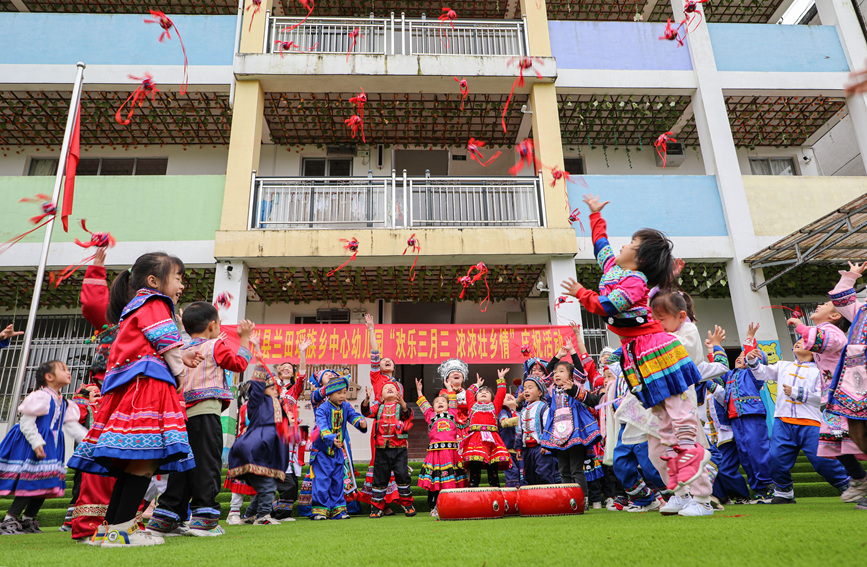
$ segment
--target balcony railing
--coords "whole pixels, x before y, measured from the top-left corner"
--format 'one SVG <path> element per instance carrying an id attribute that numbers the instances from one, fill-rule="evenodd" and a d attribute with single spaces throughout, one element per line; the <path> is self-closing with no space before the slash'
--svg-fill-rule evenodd
<path id="1" fill-rule="evenodd" d="M 302 18 L 270 17 L 264 45 L 264 52 L 286 55 L 296 53 L 374 55 L 448 55 L 485 56 L 528 56 L 526 28 L 524 20 L 501 21 L 495 20 L 458 20 L 448 23 L 420 18 L 392 18 L 372 18 L 365 19 L 327 18 L 308 19 L 302 23 Z M 278 42 L 292 42 L 292 49 L 282 50 Z M 353 42 L 352 32 L 357 29 L 358 33 Z"/>
<path id="2" fill-rule="evenodd" d="M 251 228 L 279 230 L 310 228 L 322 229 L 337 228 L 376 228 L 539 227 L 545 225 L 542 183 L 540 178 L 522 177 L 463 178 L 455 177 L 399 177 L 393 173 L 392 177 L 359 177 L 253 178 L 251 188 Z"/>

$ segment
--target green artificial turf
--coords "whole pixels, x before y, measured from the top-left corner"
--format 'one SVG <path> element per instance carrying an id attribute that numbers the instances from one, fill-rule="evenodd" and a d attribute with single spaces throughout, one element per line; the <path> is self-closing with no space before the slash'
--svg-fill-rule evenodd
<path id="1" fill-rule="evenodd" d="M 314 522 L 304 519 L 276 526 L 225 526 L 226 535 L 215 538 L 170 537 L 163 546 L 129 549 L 102 549 L 71 543 L 68 534 L 46 526 L 44 535 L 0 536 L 0 566 L 49 565 L 99 567 L 104 565 L 157 567 L 181 565 L 201 566 L 370 565 L 472 565 L 664 565 L 668 567 L 713 565 L 734 566 L 854 565 L 862 560 L 867 539 L 867 511 L 859 511 L 835 498 L 803 498 L 794 505 L 732 505 L 708 518 L 663 517 L 657 513 L 634 514 L 592 509 L 582 516 L 539 518 L 513 517 L 495 520 L 446 522 L 422 515 L 412 518 L 400 516 L 373 520 L 362 516 L 343 521 Z"/>

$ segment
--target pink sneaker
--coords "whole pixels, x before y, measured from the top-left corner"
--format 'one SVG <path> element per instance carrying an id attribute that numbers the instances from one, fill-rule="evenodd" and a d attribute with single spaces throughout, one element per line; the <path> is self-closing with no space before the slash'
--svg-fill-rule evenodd
<path id="1" fill-rule="evenodd" d="M 674 491 L 678 486 L 677 477 L 678 473 L 679 459 L 680 454 L 675 449 L 671 449 L 662 455 L 660 458 L 667 463 L 667 470 L 668 476 L 667 489 L 670 491 Z"/>
<path id="2" fill-rule="evenodd" d="M 683 447 L 679 446 L 675 448 L 678 453 L 676 479 L 676 484 L 682 486 L 688 485 L 698 479 L 705 470 L 705 467 L 711 458 L 711 453 L 697 443 L 690 447 Z M 669 487 L 671 484 L 671 477 L 669 480 Z"/>

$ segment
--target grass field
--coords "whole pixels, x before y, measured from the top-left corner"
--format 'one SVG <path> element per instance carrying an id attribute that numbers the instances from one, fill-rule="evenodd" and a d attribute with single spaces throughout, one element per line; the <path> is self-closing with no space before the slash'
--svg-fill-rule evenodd
<path id="1" fill-rule="evenodd" d="M 305 519 L 276 526 L 225 526 L 227 535 L 216 538 L 170 537 L 163 546 L 120 550 L 95 548 L 70 542 L 69 535 L 46 526 L 45 534 L 0 537 L 0 566 L 161 566 L 188 565 L 214 566 L 341 565 L 577 565 L 708 565 L 737 566 L 852 565 L 862 561 L 867 543 L 867 512 L 860 512 L 836 498 L 803 498 L 794 505 L 733 505 L 709 518 L 664 517 L 656 513 L 633 514 L 592 509 L 582 516 L 542 518 L 507 518 L 496 520 L 455 522 L 437 521 L 426 514 L 411 518 L 399 516 L 374 520 L 359 516 L 347 521 L 313 522 Z M 662 545 L 672 544 L 675 551 L 665 552 Z"/>

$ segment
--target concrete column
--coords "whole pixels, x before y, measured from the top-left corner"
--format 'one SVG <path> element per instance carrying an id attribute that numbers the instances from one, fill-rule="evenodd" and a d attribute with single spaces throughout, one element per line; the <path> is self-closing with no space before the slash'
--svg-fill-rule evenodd
<path id="1" fill-rule="evenodd" d="M 520 4 L 522 16 L 526 17 L 529 42 L 530 55 L 538 57 L 548 57 L 552 55 L 551 50 L 546 5 L 545 0 L 521 0 Z"/>
<path id="2" fill-rule="evenodd" d="M 758 250 L 754 229 L 748 205 L 723 93 L 720 83 L 707 25 L 701 25 L 688 35 L 687 41 L 698 86 L 693 99 L 693 106 L 706 173 L 715 175 L 718 185 L 728 233 L 732 243 L 734 258 L 727 263 L 727 282 L 731 296 L 737 329 L 727 329 L 729 336 L 744 338 L 749 322 L 759 322 L 761 326 L 757 336 L 758 340 L 773 340 L 778 339 L 771 310 L 761 308 L 770 304 L 766 287 L 754 293 L 751 288 L 751 272 L 743 260 Z M 672 0 L 671 4 L 678 21 L 683 18 L 683 4 L 681 0 Z"/>
<path id="3" fill-rule="evenodd" d="M 221 230 L 247 230 L 249 226 L 251 175 L 259 166 L 262 131 L 264 116 L 264 93 L 258 80 L 237 82 L 236 86 L 227 164 L 226 169 L 226 184 L 223 199 L 223 207 L 221 221 Z"/>
<path id="4" fill-rule="evenodd" d="M 849 67 L 851 71 L 862 70 L 867 64 L 867 44 L 859 24 L 857 15 L 850 0 L 816 0 L 816 4 L 822 24 L 835 26 L 846 56 Z M 863 93 L 847 98 L 847 105 L 856 139 L 861 152 L 862 161 L 867 169 L 867 99 Z"/>
<path id="5" fill-rule="evenodd" d="M 263 44 L 266 31 L 267 22 L 265 17 L 268 10 L 273 12 L 273 0 L 262 0 L 259 11 L 254 15 L 255 6 L 247 11 L 246 6 L 243 14 L 240 47 L 240 53 L 263 53 Z"/>
<path id="6" fill-rule="evenodd" d="M 218 263 L 215 272 L 214 301 L 221 292 L 229 292 L 233 298 L 230 308 L 220 311 L 221 322 L 225 324 L 235 324 L 246 317 L 246 308 L 248 277 L 248 269 L 245 263 L 241 261 L 226 263 Z"/>
<path id="7" fill-rule="evenodd" d="M 580 325 L 582 324 L 580 304 L 577 299 L 571 298 L 565 303 L 557 305 L 557 298 L 562 295 L 561 283 L 568 278 L 577 279 L 574 258 L 553 258 L 548 261 L 546 267 L 546 276 L 548 291 L 548 305 L 550 318 L 552 325 L 568 325 L 573 321 Z M 580 282 L 583 284 L 593 286 L 593 282 Z"/>

